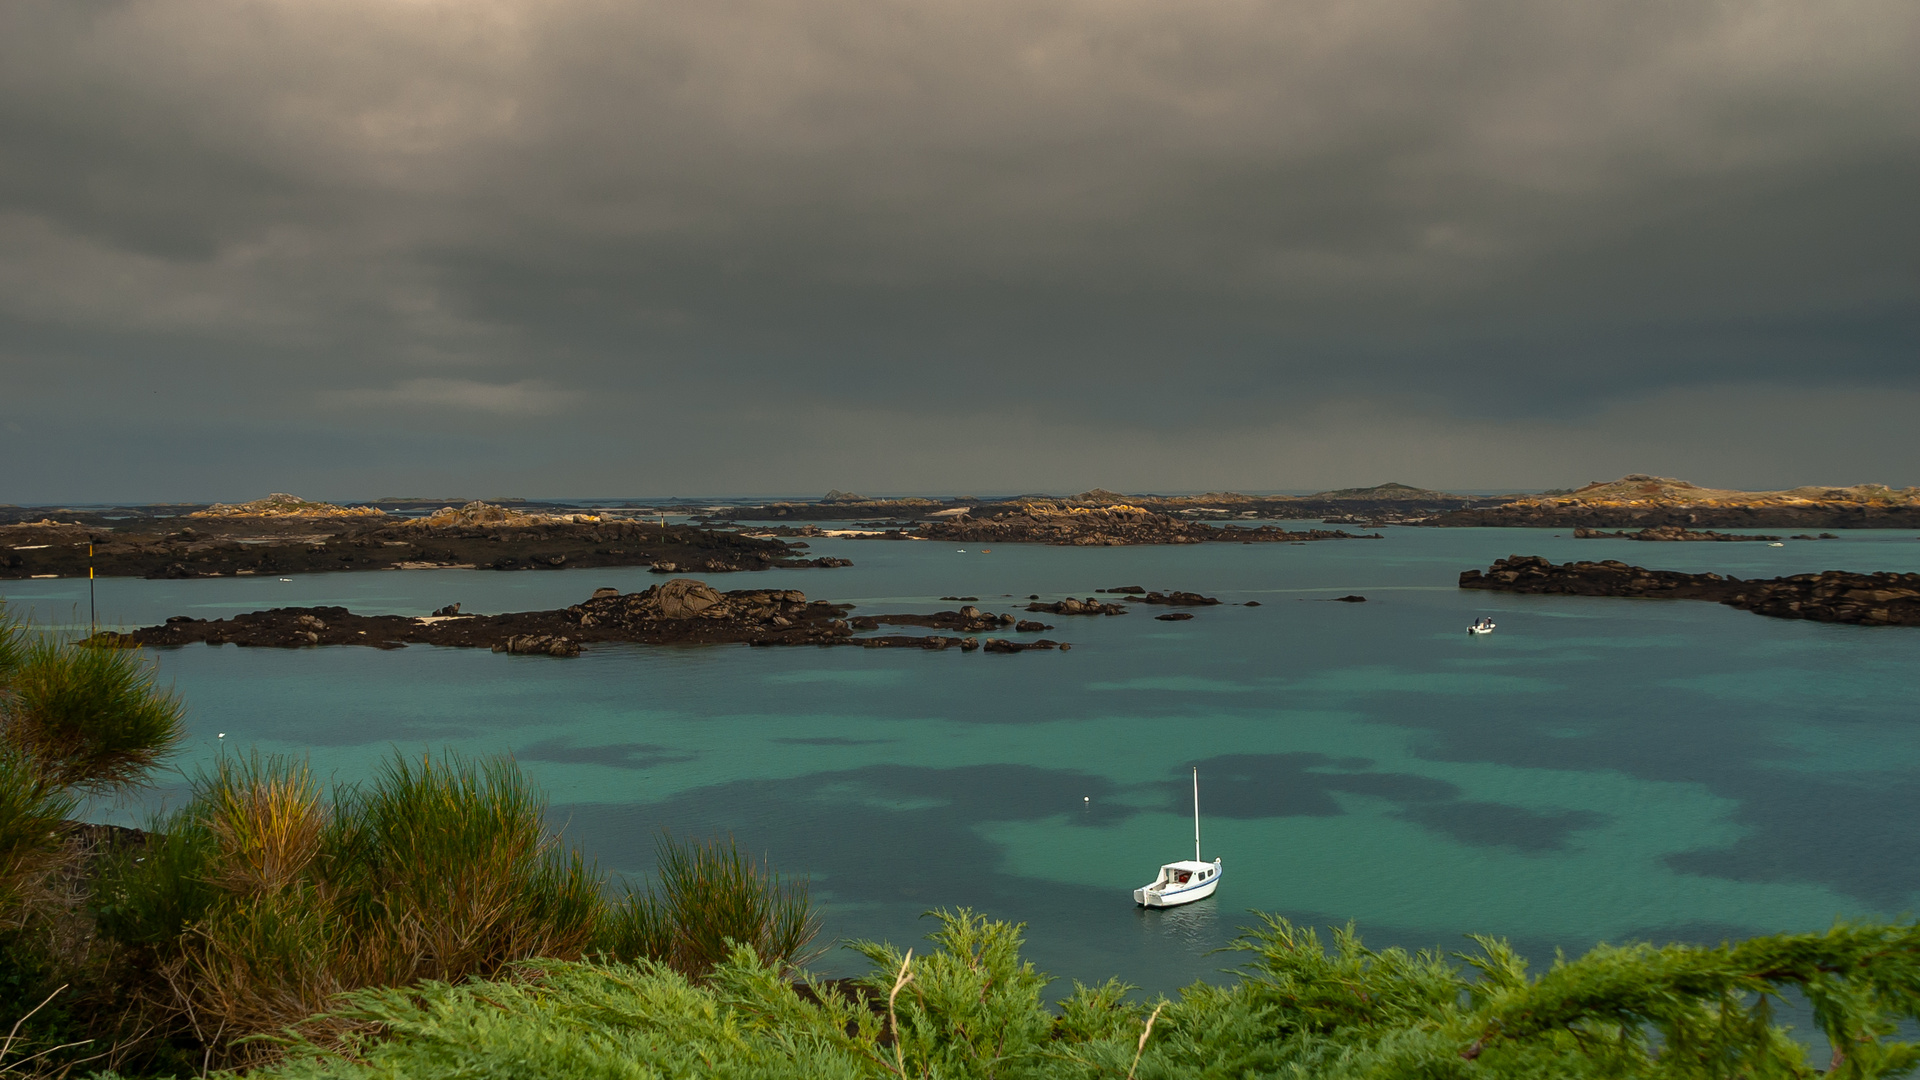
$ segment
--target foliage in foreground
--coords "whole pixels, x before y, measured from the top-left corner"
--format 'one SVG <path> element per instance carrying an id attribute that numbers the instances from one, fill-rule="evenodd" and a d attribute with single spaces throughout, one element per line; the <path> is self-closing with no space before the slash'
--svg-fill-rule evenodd
<path id="1" fill-rule="evenodd" d="M 37 893 L 62 854 L 61 826 L 84 795 L 111 792 L 133 786 L 175 749 L 183 733 L 183 708 L 177 697 L 157 685 L 152 667 L 138 652 L 90 645 L 49 633 L 37 633 L 0 602 L 0 927 L 18 930 L 31 918 Z"/>
<path id="2" fill-rule="evenodd" d="M 320 1043 L 351 1031 L 351 1023 L 315 1018 L 349 990 L 490 977 L 531 958 L 652 957 L 697 977 L 725 956 L 727 939 L 749 942 L 774 963 L 801 955 L 818 929 L 804 882 L 784 881 L 742 855 L 731 842 L 660 842 L 660 887 L 615 901 L 602 876 L 547 830 L 544 799 L 508 759 L 395 758 L 367 784 L 323 791 L 304 764 L 284 759 L 227 759 L 194 783 L 191 801 L 144 834 L 73 822 L 81 797 L 140 784 L 181 740 L 183 707 L 140 654 L 35 632 L 0 606 L 0 1075 L 61 1075 L 88 1062 L 166 1075 L 273 1058 L 278 1049 L 254 1037 L 294 1027 Z"/>
<path id="3" fill-rule="evenodd" d="M 817 927 L 803 887 L 785 886 L 739 854 L 731 843 L 662 844 L 662 889 L 618 902 L 606 897 L 603 878 L 545 828 L 545 801 L 509 759 L 470 761 L 447 755 L 415 762 L 396 755 L 364 786 L 346 786 L 325 797 L 304 764 L 278 759 L 227 760 L 196 784 L 192 802 L 160 825 L 141 858 L 124 858 L 104 876 L 96 896 L 100 932 L 123 947 L 129 972 L 138 974 L 146 1016 L 210 1061 L 240 1064 L 272 1059 L 279 1048 L 254 1037 L 295 1028 L 317 1044 L 350 1036 L 359 1021 L 324 1014 L 348 990 L 487 978 L 529 958 L 654 958 L 696 974 L 708 968 L 685 946 L 724 933 L 761 944 L 775 964 L 806 946 Z M 722 869 L 722 894 L 704 877 L 674 870 Z"/>
<path id="4" fill-rule="evenodd" d="M 0 602 L 0 1073 L 58 1069 L 88 1054 L 89 1002 L 113 996 L 115 987 L 85 911 L 85 868 L 102 844 L 102 831 L 78 826 L 70 819 L 84 796 L 115 793 L 136 785 L 175 749 L 182 735 L 183 708 L 177 697 L 157 684 L 152 664 L 138 652 L 94 645 L 34 629 Z"/>
<path id="5" fill-rule="evenodd" d="M 706 844 L 677 842 L 663 833 L 656 846 L 656 870 L 660 888 L 629 894 L 625 903 L 610 909 L 595 947 L 598 952 L 618 958 L 649 957 L 684 975 L 698 980 L 727 959 L 740 944 L 750 947 L 756 954 L 796 968 L 815 956 L 806 950 L 820 932 L 820 916 L 810 903 L 807 881 L 785 879 L 753 861 L 732 842 Z"/>
<path id="6" fill-rule="evenodd" d="M 1081 986 L 1054 1012 L 1041 1003 L 1045 978 L 1019 959 L 1020 928 L 962 912 L 941 913 L 935 951 L 918 956 L 871 943 L 857 946 L 875 964 L 861 1000 L 805 994 L 743 947 L 698 984 L 661 965 L 536 962 L 499 981 L 350 994 L 334 1017 L 361 1032 L 344 1049 L 295 1044 L 281 1064 L 251 1075 L 294 1080 L 390 1077 L 512 1077 L 1001 1078 L 1189 1080 L 1196 1078 L 1603 1078 L 1812 1077 L 1808 1048 L 1770 1020 L 1769 1005 L 1786 989 L 1804 992 L 1836 1053 L 1821 1065 L 1831 1077 L 1899 1076 L 1915 1068 L 1917 1047 L 1892 1039 L 1895 1023 L 1920 1009 L 1920 925 L 1841 925 L 1823 934 L 1772 936 L 1720 947 L 1603 947 L 1534 976 L 1503 943 L 1487 938 L 1460 964 L 1434 954 L 1368 949 L 1350 929 L 1335 932 L 1329 949 L 1316 935 L 1272 916 L 1237 944 L 1249 960 L 1235 986 L 1191 986 L 1175 1000 L 1131 1001 L 1122 985 Z"/>

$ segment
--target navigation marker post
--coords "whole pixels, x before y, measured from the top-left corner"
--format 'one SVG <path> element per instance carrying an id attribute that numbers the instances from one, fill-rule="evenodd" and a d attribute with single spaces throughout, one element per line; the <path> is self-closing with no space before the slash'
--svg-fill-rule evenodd
<path id="1" fill-rule="evenodd" d="M 97 633 L 97 618 L 95 598 L 95 573 L 93 564 L 94 550 L 94 544 L 89 540 L 89 564 L 88 568 L 89 576 L 90 634 Z"/>

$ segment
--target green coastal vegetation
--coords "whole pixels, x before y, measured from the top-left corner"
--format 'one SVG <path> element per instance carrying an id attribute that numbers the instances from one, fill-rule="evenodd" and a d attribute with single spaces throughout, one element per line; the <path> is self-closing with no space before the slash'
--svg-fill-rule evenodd
<path id="1" fill-rule="evenodd" d="M 397 753 L 363 783 L 328 786 L 297 759 L 229 754 L 191 780 L 189 798 L 142 833 L 74 822 L 87 798 L 122 794 L 154 777 L 182 743 L 185 708 L 139 651 L 92 646 L 26 625 L 0 608 L 0 1077 L 814 1077 L 1070 1078 L 1871 1077 L 1910 1075 L 1920 1064 L 1920 923 L 1842 923 L 1823 933 L 1770 935 L 1718 946 L 1610 944 L 1535 969 L 1499 938 L 1477 937 L 1456 954 L 1369 948 L 1352 926 L 1320 932 L 1261 915 L 1222 959 L 1232 978 L 1153 997 L 1111 980 L 1052 999 L 1050 979 L 1021 958 L 1022 928 L 963 909 L 932 913 L 930 947 L 854 941 L 869 974 L 844 981 L 809 976 L 822 926 L 806 885 L 744 855 L 730 841 L 660 837 L 655 881 L 636 891 L 611 880 L 546 826 L 544 798 L 510 760 Z M 1798 1031 L 1775 1014 L 1788 998 L 1812 1006 Z"/>

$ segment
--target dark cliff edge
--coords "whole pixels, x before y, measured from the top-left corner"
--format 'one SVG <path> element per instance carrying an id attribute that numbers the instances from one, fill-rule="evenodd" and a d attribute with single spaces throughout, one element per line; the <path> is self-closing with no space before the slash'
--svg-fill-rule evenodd
<path id="1" fill-rule="evenodd" d="M 1538 556 L 1513 555 L 1495 562 L 1487 571 L 1470 570 L 1460 574 L 1459 587 L 1518 593 L 1635 598 L 1707 600 L 1773 617 L 1876 626 L 1920 626 L 1920 573 L 1859 573 L 1836 571 L 1745 581 L 1712 573 L 1696 574 L 1641 568 L 1614 560 L 1557 564 Z"/>

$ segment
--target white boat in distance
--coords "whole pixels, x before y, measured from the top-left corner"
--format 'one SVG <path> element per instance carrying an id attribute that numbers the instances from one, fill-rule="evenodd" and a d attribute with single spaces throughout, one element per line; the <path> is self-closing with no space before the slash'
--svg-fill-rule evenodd
<path id="1" fill-rule="evenodd" d="M 1468 627 L 1468 634 L 1490 634 L 1497 628 L 1493 619 L 1484 617 L 1477 620 Z"/>
<path id="2" fill-rule="evenodd" d="M 1221 861 L 1218 857 L 1211 863 L 1201 861 L 1200 829 L 1197 772 L 1195 767 L 1193 781 L 1195 858 L 1191 861 L 1182 861 L 1162 865 L 1155 881 L 1133 892 L 1136 903 L 1145 907 L 1172 907 L 1207 898 L 1215 893 L 1221 874 Z"/>

